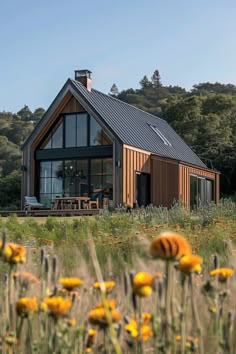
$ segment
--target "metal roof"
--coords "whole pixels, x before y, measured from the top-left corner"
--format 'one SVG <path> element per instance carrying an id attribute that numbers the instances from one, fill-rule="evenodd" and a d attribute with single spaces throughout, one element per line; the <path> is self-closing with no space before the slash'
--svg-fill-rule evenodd
<path id="1" fill-rule="evenodd" d="M 178 160 L 206 168 L 207 167 L 191 149 L 170 126 L 165 120 L 153 115 L 108 95 L 94 89 L 92 89 L 90 93 L 80 82 L 73 80 L 69 80 L 76 90 L 89 105 L 92 109 L 96 111 L 106 124 L 115 134 L 125 144 L 148 151 L 154 154 Z M 158 127 L 157 128 L 172 145 L 165 145 L 161 139 L 150 126 Z"/>
<path id="2" fill-rule="evenodd" d="M 50 118 L 52 113 L 57 107 L 67 92 L 70 91 L 90 113 L 94 112 L 119 140 L 124 144 L 132 146 L 152 153 L 156 155 L 177 160 L 201 167 L 208 168 L 172 128 L 165 120 L 153 115 L 108 95 L 94 89 L 88 91 L 82 83 L 69 78 L 33 131 L 25 142 L 23 146 L 29 145 L 34 138 Z M 156 127 L 170 144 L 165 144 L 162 139 L 155 131 L 152 127 Z"/>

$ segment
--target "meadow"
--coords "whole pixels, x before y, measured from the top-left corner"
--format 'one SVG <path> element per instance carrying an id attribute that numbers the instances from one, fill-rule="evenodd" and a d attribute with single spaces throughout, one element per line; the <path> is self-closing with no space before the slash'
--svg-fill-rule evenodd
<path id="1" fill-rule="evenodd" d="M 153 353 L 235 353 L 235 342 L 234 335 L 236 322 L 234 294 L 235 288 L 234 272 L 236 252 L 236 204 L 229 200 L 222 200 L 217 206 L 213 205 L 190 213 L 178 204 L 171 209 L 149 207 L 128 212 L 124 207 L 112 213 L 107 210 L 94 217 L 60 218 L 18 218 L 14 215 L 7 218 L 0 218 L 0 229 L 3 235 L 0 247 L 1 268 L 0 341 L 2 353 Z"/>

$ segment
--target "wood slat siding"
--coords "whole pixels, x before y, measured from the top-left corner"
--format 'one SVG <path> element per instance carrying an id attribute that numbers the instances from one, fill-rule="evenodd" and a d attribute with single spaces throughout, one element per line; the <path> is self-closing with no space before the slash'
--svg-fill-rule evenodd
<path id="1" fill-rule="evenodd" d="M 75 113 L 84 112 L 85 110 L 80 103 L 76 100 L 74 96 L 72 96 L 68 103 L 66 105 L 61 112 L 62 113 Z"/>
<path id="2" fill-rule="evenodd" d="M 190 203 L 190 174 L 194 174 L 203 177 L 211 179 L 214 181 L 214 196 L 215 202 L 219 202 L 219 174 L 218 172 L 203 170 L 185 165 L 181 164 L 179 166 L 179 200 L 182 201 L 189 209 Z"/>
<path id="3" fill-rule="evenodd" d="M 151 159 L 151 203 L 155 206 L 160 206 L 171 207 L 173 204 L 173 202 L 178 200 L 178 182 L 179 184 L 178 162 L 173 160 L 163 159 L 156 156 L 152 156 Z"/>
<path id="4" fill-rule="evenodd" d="M 137 171 L 145 173 L 151 173 L 150 162 L 150 157 L 151 153 L 149 153 L 140 149 L 135 148 L 124 145 L 123 148 L 123 203 L 128 204 L 132 206 L 136 202 L 135 198 L 136 190 L 136 183 L 135 172 Z"/>

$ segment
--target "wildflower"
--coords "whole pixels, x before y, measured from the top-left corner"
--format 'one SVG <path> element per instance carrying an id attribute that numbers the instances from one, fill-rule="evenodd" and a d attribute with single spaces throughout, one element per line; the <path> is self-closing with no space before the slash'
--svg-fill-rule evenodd
<path id="1" fill-rule="evenodd" d="M 95 343 L 96 338 L 97 334 L 97 331 L 94 329 L 89 329 L 88 334 L 86 345 L 86 353 L 92 352 L 92 348 Z"/>
<path id="2" fill-rule="evenodd" d="M 5 261 L 12 264 L 21 263 L 25 263 L 26 261 L 26 249 L 24 246 L 13 243 L 6 243 L 3 249 L 2 246 L 3 244 L 1 240 L 0 242 L 1 254 L 4 260 Z"/>
<path id="3" fill-rule="evenodd" d="M 107 292 L 110 292 L 116 284 L 115 281 L 106 281 L 103 283 Z M 101 284 L 103 284 L 99 282 L 95 282 L 93 286 L 95 290 L 96 289 L 101 289 Z"/>
<path id="4" fill-rule="evenodd" d="M 152 335 L 153 337 L 153 332 L 149 324 L 151 317 L 152 316 L 148 313 L 143 313 L 142 315 L 141 332 L 141 336 L 143 341 L 147 341 Z M 138 329 L 138 325 L 137 321 L 133 318 L 131 318 L 129 322 L 124 327 L 125 330 L 130 334 L 132 338 L 138 339 L 139 337 Z"/>
<path id="5" fill-rule="evenodd" d="M 161 276 L 160 273 L 156 273 L 154 276 L 149 273 L 145 272 L 140 272 L 136 274 L 133 279 L 133 290 L 135 294 L 142 297 L 146 297 L 152 294 L 152 286 L 155 278 Z"/>
<path id="6" fill-rule="evenodd" d="M 107 319 L 107 314 L 105 309 L 102 303 L 99 303 L 89 312 L 88 317 L 89 322 L 93 325 L 106 325 L 108 324 Z M 107 301 L 107 305 L 110 311 L 111 319 L 113 323 L 119 322 L 121 319 L 121 315 L 119 311 L 115 308 L 116 304 L 116 301 L 114 300 L 105 300 Z"/>
<path id="7" fill-rule="evenodd" d="M 218 277 L 219 281 L 224 282 L 229 278 L 233 276 L 234 272 L 234 270 L 230 268 L 218 268 L 214 270 L 209 273 L 210 275 L 210 276 L 214 277 Z"/>
<path id="8" fill-rule="evenodd" d="M 38 284 L 40 283 L 39 279 L 30 273 L 26 272 L 15 272 L 13 275 L 14 278 L 18 278 L 20 282 L 32 282 Z"/>
<path id="9" fill-rule="evenodd" d="M 108 299 L 110 300 L 106 300 L 106 305 L 110 310 L 115 309 L 117 303 L 115 299 Z M 95 305 L 95 308 L 102 308 L 104 307 L 103 303 L 99 303 Z"/>
<path id="10" fill-rule="evenodd" d="M 192 254 L 191 253 L 191 248 L 189 243 L 185 238 L 178 234 L 173 232 L 164 232 L 154 239 L 151 244 L 150 251 L 152 255 L 166 260 L 173 260 L 181 258 L 183 256 Z"/>
<path id="11" fill-rule="evenodd" d="M 56 316 L 62 315 L 66 314 L 71 307 L 72 305 L 72 301 L 69 299 L 64 299 L 63 297 L 59 296 L 54 296 L 52 297 L 48 297 L 44 299 L 44 303 L 46 304 L 49 311 L 51 315 Z"/>
<path id="12" fill-rule="evenodd" d="M 75 327 L 76 325 L 76 319 L 74 318 L 70 319 L 66 319 L 66 323 L 68 326 L 69 327 Z"/>
<path id="13" fill-rule="evenodd" d="M 83 283 L 83 282 L 84 281 L 79 278 L 70 277 L 68 278 L 61 278 L 60 277 L 59 282 L 63 287 L 64 288 L 69 291 L 70 291 L 77 287 Z"/>
<path id="14" fill-rule="evenodd" d="M 190 255 L 188 256 L 184 256 L 179 260 L 178 269 L 183 272 L 187 274 L 189 274 L 193 272 L 200 273 L 202 272 L 201 264 L 203 260 L 202 257 L 201 257 L 197 255 Z"/>
<path id="15" fill-rule="evenodd" d="M 19 317 L 27 317 L 31 315 L 38 310 L 38 302 L 35 296 L 34 298 L 30 298 L 24 297 L 26 298 L 20 298 L 16 303 L 16 311 Z"/>

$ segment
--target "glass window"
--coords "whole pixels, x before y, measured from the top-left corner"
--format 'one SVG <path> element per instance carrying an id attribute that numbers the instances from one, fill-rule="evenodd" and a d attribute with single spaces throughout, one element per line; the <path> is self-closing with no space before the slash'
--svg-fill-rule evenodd
<path id="1" fill-rule="evenodd" d="M 52 177 L 61 178 L 63 177 L 63 161 L 52 161 Z"/>
<path id="2" fill-rule="evenodd" d="M 102 159 L 92 159 L 91 162 L 91 175 L 97 175 L 97 174 L 101 175 L 102 173 Z"/>
<path id="3" fill-rule="evenodd" d="M 83 146 L 87 146 L 87 114 L 78 114 L 77 117 L 77 147 Z"/>
<path id="4" fill-rule="evenodd" d="M 67 115 L 65 118 L 65 147 L 76 147 L 76 115 Z"/>
<path id="5" fill-rule="evenodd" d="M 63 131 L 62 126 L 63 128 L 62 122 L 60 125 L 53 134 L 52 137 L 52 148 L 62 148 L 63 146 Z"/>
<path id="6" fill-rule="evenodd" d="M 213 186 L 213 181 L 211 180 L 206 180 L 206 203 L 209 204 L 213 201 L 214 201 Z"/>
<path id="7" fill-rule="evenodd" d="M 112 143 L 103 130 L 94 118 L 91 115 L 90 120 L 90 146 L 105 145 L 111 145 Z"/>
<path id="8" fill-rule="evenodd" d="M 51 177 L 51 161 L 42 161 L 40 164 L 40 177 L 45 177 L 43 178 Z"/>

